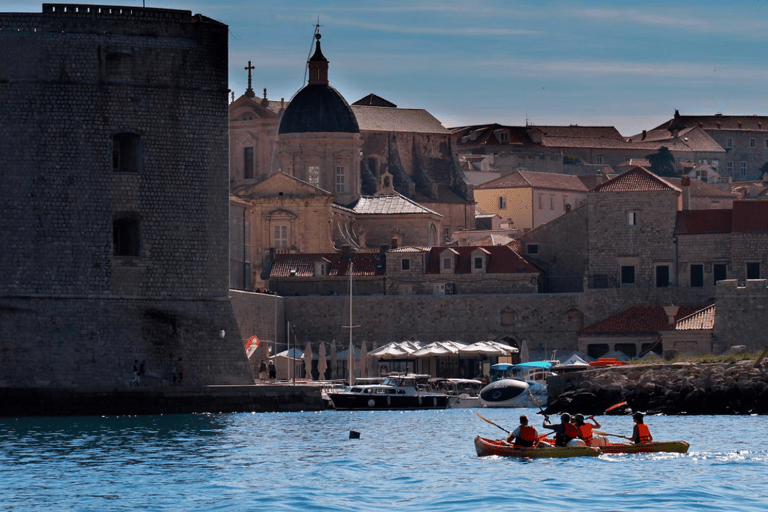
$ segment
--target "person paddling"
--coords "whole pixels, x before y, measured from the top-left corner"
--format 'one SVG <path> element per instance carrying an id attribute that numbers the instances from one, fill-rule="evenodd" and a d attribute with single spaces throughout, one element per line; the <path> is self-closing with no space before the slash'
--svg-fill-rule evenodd
<path id="1" fill-rule="evenodd" d="M 576 414 L 573 419 L 575 425 L 578 429 L 580 434 L 579 437 L 584 440 L 584 441 L 587 446 L 600 445 L 594 441 L 598 440 L 593 437 L 593 427 L 600 428 L 602 427 L 593 416 L 589 416 L 587 419 L 591 420 L 592 424 L 585 421 L 585 417 L 581 414 Z"/>
<path id="2" fill-rule="evenodd" d="M 644 422 L 644 414 L 637 412 L 632 416 L 635 423 L 633 430 L 633 434 L 631 438 L 629 438 L 634 444 L 647 443 L 653 441 L 653 437 L 650 433 L 648 426 Z"/>
<path id="3" fill-rule="evenodd" d="M 512 444 L 514 448 L 534 448 L 538 446 L 539 438 L 537 430 L 533 427 L 529 425 L 529 421 L 526 415 L 521 415 L 519 420 L 520 422 L 520 426 L 510 433 L 506 441 L 508 444 Z"/>
<path id="4" fill-rule="evenodd" d="M 555 446 L 560 447 L 566 447 L 571 440 L 579 437 L 579 431 L 576 426 L 572 423 L 570 414 L 566 413 L 561 415 L 561 423 L 555 425 L 551 425 L 548 414 L 544 416 L 543 427 L 553 430 L 555 434 Z"/>

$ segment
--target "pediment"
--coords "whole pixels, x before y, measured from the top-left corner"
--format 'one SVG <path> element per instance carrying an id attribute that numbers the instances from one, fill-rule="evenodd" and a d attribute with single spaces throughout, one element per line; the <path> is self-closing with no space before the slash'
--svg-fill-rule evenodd
<path id="1" fill-rule="evenodd" d="M 236 192 L 237 196 L 245 198 L 276 197 L 276 196 L 301 197 L 313 196 L 324 197 L 333 197 L 330 193 L 294 177 L 283 173 L 279 173 L 271 176 L 257 184 L 254 184 Z"/>
<path id="2" fill-rule="evenodd" d="M 277 119 L 279 115 L 265 107 L 261 106 L 260 99 L 250 98 L 244 95 L 229 105 L 229 118 L 231 122 L 245 121 L 252 120 L 248 118 L 263 119 Z"/>

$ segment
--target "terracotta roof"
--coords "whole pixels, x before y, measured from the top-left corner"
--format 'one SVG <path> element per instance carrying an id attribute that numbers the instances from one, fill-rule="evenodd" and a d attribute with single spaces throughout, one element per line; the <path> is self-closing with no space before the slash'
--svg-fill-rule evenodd
<path id="1" fill-rule="evenodd" d="M 548 173 L 525 171 L 516 171 L 512 173 L 488 182 L 475 188 L 480 189 L 530 188 L 565 190 L 584 192 L 588 192 L 587 188 L 577 176 L 554 173 Z"/>
<path id="2" fill-rule="evenodd" d="M 426 273 L 431 274 L 440 274 L 440 255 L 447 250 L 455 251 L 459 255 L 453 274 L 471 274 L 472 253 L 479 249 L 486 251 L 489 255 L 486 273 L 541 273 L 540 269 L 528 261 L 511 248 L 505 245 L 497 246 L 468 246 L 446 247 L 431 247 Z"/>
<path id="3" fill-rule="evenodd" d="M 764 116 L 722 115 L 680 115 L 677 119 L 686 126 L 698 126 L 706 130 L 754 131 L 768 131 L 768 117 Z M 673 118 L 654 129 L 668 129 L 675 122 Z"/>
<path id="4" fill-rule="evenodd" d="M 724 233 L 730 233 L 732 228 L 732 215 L 733 211 L 729 209 L 712 209 L 708 210 L 691 210 L 678 212 L 674 235 L 680 235 L 701 234 Z"/>
<path id="5" fill-rule="evenodd" d="M 270 278 L 306 277 L 314 277 L 314 264 L 319 261 L 326 260 L 331 263 L 328 272 L 328 277 L 348 276 L 350 263 L 353 263 L 353 276 L 379 276 L 385 274 L 385 260 L 378 251 L 374 252 L 350 253 L 347 258 L 341 253 L 291 254 L 276 254 L 270 273 Z"/>
<path id="6" fill-rule="evenodd" d="M 361 132 L 397 132 L 443 134 L 448 135 L 452 133 L 444 127 L 437 119 L 424 109 L 404 109 L 388 107 L 354 105 L 350 106 L 357 120 Z"/>
<path id="7" fill-rule="evenodd" d="M 713 304 L 692 314 L 678 320 L 675 325 L 675 330 L 710 330 L 714 329 L 715 317 L 715 304 Z"/>
<path id="8" fill-rule="evenodd" d="M 733 208 L 733 217 L 732 232 L 741 232 L 764 233 L 768 232 L 768 201 L 758 200 L 746 200 L 744 201 L 734 201 Z"/>
<path id="9" fill-rule="evenodd" d="M 359 215 L 391 215 L 414 214 L 426 214 L 443 216 L 399 194 L 393 195 L 371 196 L 362 196 L 352 208 L 355 213 Z"/>
<path id="10" fill-rule="evenodd" d="M 351 105 L 366 106 L 376 106 L 381 107 L 396 108 L 397 105 L 375 94 L 372 93 L 362 98 Z"/>
<path id="11" fill-rule="evenodd" d="M 663 306 L 635 306 L 604 320 L 581 329 L 577 334 L 608 334 L 655 333 L 662 330 L 670 330 L 670 325 L 668 316 Z M 704 305 L 680 305 L 675 320 L 684 318 L 702 309 Z"/>
<path id="12" fill-rule="evenodd" d="M 653 148 L 657 149 L 663 145 L 672 151 L 682 152 L 689 151 L 724 152 L 725 150 L 703 129 L 696 126 L 682 129 L 678 133 L 676 138 L 668 129 L 656 129 L 632 136 L 627 139 L 636 147 L 640 147 Z"/>
<path id="13" fill-rule="evenodd" d="M 691 197 L 716 197 L 736 199 L 737 195 L 727 191 L 718 188 L 710 184 L 697 179 L 690 179 L 690 193 Z M 669 178 L 665 177 L 663 179 L 681 189 L 682 189 L 681 178 Z"/>
<path id="14" fill-rule="evenodd" d="M 662 178 L 642 167 L 635 167 L 606 182 L 595 187 L 591 192 L 628 192 L 651 191 L 659 191 L 672 190 L 682 192 L 679 188 Z"/>

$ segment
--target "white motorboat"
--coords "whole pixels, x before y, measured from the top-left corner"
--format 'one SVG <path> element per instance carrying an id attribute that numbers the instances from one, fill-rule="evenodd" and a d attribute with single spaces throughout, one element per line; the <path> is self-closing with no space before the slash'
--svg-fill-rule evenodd
<path id="1" fill-rule="evenodd" d="M 449 398 L 447 394 L 419 390 L 418 375 L 408 374 L 406 375 L 391 375 L 379 384 L 351 385 L 343 391 L 331 391 L 328 395 L 336 409 L 343 410 L 395 410 L 418 409 L 447 409 Z"/>
<path id="2" fill-rule="evenodd" d="M 515 365 L 506 363 L 501 363 L 491 366 L 491 376 L 492 382 L 481 390 L 480 396 L 482 407 L 537 407 L 534 399 L 542 405 L 546 404 L 547 394 L 546 378 L 551 374 L 550 370 L 552 363 L 548 361 L 534 361 Z"/>
<path id="3" fill-rule="evenodd" d="M 432 391 L 446 393 L 449 397 L 448 408 L 477 408 L 482 407 L 481 400 L 479 394 L 482 387 L 481 381 L 472 379 L 446 378 L 435 378 L 429 380 L 429 386 Z"/>

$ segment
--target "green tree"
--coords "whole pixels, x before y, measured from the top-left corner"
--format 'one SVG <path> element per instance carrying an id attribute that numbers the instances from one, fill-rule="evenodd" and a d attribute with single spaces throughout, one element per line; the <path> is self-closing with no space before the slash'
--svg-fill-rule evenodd
<path id="1" fill-rule="evenodd" d="M 674 157 L 667 147 L 661 146 L 657 152 L 646 156 L 646 158 L 650 163 L 650 170 L 659 176 L 666 177 L 677 177 L 677 174 L 675 170 L 675 161 Z"/>

